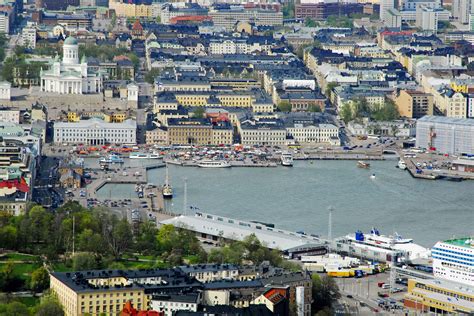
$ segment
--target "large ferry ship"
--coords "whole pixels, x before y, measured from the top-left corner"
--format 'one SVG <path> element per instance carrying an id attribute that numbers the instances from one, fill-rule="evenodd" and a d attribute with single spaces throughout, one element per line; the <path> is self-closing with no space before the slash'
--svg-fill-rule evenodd
<path id="1" fill-rule="evenodd" d="M 432 249 L 433 265 L 433 272 L 435 277 L 441 278 L 471 286 L 474 286 L 474 258 L 474 235 L 473 237 L 469 237 L 453 239 L 438 242 Z"/>
<path id="2" fill-rule="evenodd" d="M 197 163 L 198 168 L 199 167 L 204 168 L 228 168 L 232 166 L 226 161 L 224 160 L 202 160 Z"/>
<path id="3" fill-rule="evenodd" d="M 361 248 L 362 252 L 376 251 L 390 255 L 398 254 L 397 259 L 400 262 L 414 263 L 425 262 L 430 259 L 431 254 L 429 249 L 417 244 L 415 244 L 411 238 L 404 238 L 396 233 L 394 236 L 381 235 L 378 229 L 373 228 L 369 234 L 365 234 L 359 230 L 352 234 L 347 235 L 346 238 L 354 247 Z"/>

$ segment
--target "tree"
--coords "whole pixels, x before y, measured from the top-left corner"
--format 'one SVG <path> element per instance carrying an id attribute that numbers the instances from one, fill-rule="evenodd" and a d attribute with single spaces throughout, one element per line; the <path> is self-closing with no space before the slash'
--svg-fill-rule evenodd
<path id="1" fill-rule="evenodd" d="M 346 103 L 342 105 L 339 111 L 339 115 L 342 120 L 347 124 L 349 122 L 353 120 L 353 115 L 351 107 L 351 105 L 347 103 Z"/>
<path id="2" fill-rule="evenodd" d="M 97 255 L 104 253 L 104 241 L 102 237 L 99 233 L 96 233 L 91 229 L 86 228 L 77 237 L 77 245 L 78 249 L 84 251 L 93 253 Z"/>
<path id="3" fill-rule="evenodd" d="M 305 20 L 305 26 L 308 27 L 315 27 L 319 26 L 319 23 L 318 23 L 314 20 L 308 17 Z"/>
<path id="4" fill-rule="evenodd" d="M 312 105 L 308 108 L 309 112 L 321 112 L 321 108 L 317 105 Z"/>
<path id="5" fill-rule="evenodd" d="M 35 312 L 34 315 L 37 316 L 63 316 L 64 314 L 63 308 L 55 296 L 51 294 L 47 294 L 49 295 L 45 295 L 41 300 L 41 303 L 35 308 Z"/>
<path id="6" fill-rule="evenodd" d="M 325 91 L 325 95 L 328 97 L 330 97 L 330 95 L 333 89 L 338 86 L 338 83 L 334 82 L 329 82 L 326 87 Z"/>
<path id="7" fill-rule="evenodd" d="M 144 78 L 146 82 L 147 82 L 150 84 L 154 84 L 154 81 L 156 77 L 160 75 L 161 72 L 160 69 L 156 68 L 153 68 L 146 73 Z"/>
<path id="8" fill-rule="evenodd" d="M 135 246 L 135 250 L 140 253 L 154 253 L 157 249 L 158 244 L 156 238 L 157 233 L 158 231 L 155 224 L 151 222 L 143 222 L 140 226 L 138 234 L 136 237 Z"/>
<path id="9" fill-rule="evenodd" d="M 46 289 L 49 288 L 49 274 L 47 270 L 43 267 L 41 267 L 37 269 L 31 274 L 30 287 L 33 291 L 37 292 L 41 292 Z"/>
<path id="10" fill-rule="evenodd" d="M 73 270 L 77 271 L 84 270 L 90 270 L 100 268 L 96 259 L 92 254 L 88 253 L 79 253 L 74 255 L 72 259 L 73 263 Z"/>
<path id="11" fill-rule="evenodd" d="M 312 292 L 313 298 L 312 309 L 312 313 L 314 314 L 326 308 L 331 308 L 334 302 L 341 297 L 338 287 L 334 279 L 326 275 L 321 277 L 316 274 L 312 274 Z"/>
<path id="12" fill-rule="evenodd" d="M 281 100 L 283 101 L 279 102 L 278 106 L 277 106 L 280 111 L 283 112 L 291 112 L 292 108 L 292 107 L 290 102 L 286 100 Z"/>
<path id="13" fill-rule="evenodd" d="M 19 302 L 14 301 L 4 306 L 3 310 L 0 310 L 0 316 L 25 316 L 30 314 L 29 310 L 28 310 L 27 306 Z"/>
<path id="14" fill-rule="evenodd" d="M 193 117 L 198 118 L 203 118 L 204 116 L 205 111 L 204 108 L 200 107 L 196 108 L 193 113 Z"/>
<path id="15" fill-rule="evenodd" d="M 379 121 L 391 121 L 396 119 L 399 118 L 399 114 L 398 109 L 395 103 L 390 99 L 386 99 L 384 104 L 381 106 L 371 111 L 371 116 L 374 120 Z"/>
<path id="16" fill-rule="evenodd" d="M 10 249 L 16 249 L 17 247 L 17 241 L 18 235 L 17 228 L 12 225 L 7 225 L 5 226 L 0 228 L 0 245 L 5 248 Z"/>
<path id="17" fill-rule="evenodd" d="M 287 4 L 282 7 L 282 10 L 284 19 L 290 19 L 294 18 L 295 14 L 294 16 L 294 3 L 293 1 L 289 1 Z"/>

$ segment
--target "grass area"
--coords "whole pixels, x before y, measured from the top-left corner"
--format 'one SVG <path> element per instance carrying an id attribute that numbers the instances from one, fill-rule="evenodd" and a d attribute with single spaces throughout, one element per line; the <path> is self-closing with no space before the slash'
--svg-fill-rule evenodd
<path id="1" fill-rule="evenodd" d="M 15 263 L 14 265 L 13 263 L 13 275 L 23 280 L 25 280 L 29 279 L 32 272 L 42 266 L 41 265 L 41 264 L 24 263 L 20 264 L 19 263 Z M 3 270 L 6 265 L 6 263 L 0 263 L 0 271 Z"/>
<path id="2" fill-rule="evenodd" d="M 17 297 L 19 298 L 15 298 L 15 300 L 20 302 L 24 304 L 28 307 L 32 307 L 38 305 L 40 301 L 40 298 L 38 297 Z"/>
<path id="3" fill-rule="evenodd" d="M 7 253 L 9 254 L 0 255 L 0 261 L 7 261 L 11 260 L 16 261 L 35 261 L 39 259 L 39 257 L 34 255 L 25 254 L 15 253 Z"/>

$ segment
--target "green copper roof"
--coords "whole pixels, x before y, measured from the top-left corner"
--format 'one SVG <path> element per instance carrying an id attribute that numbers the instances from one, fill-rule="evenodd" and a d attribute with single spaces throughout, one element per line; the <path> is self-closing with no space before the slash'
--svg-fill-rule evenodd
<path id="1" fill-rule="evenodd" d="M 64 42 L 65 45 L 76 45 L 78 44 L 77 40 L 73 37 L 69 36 L 71 37 L 66 38 L 66 40 Z"/>

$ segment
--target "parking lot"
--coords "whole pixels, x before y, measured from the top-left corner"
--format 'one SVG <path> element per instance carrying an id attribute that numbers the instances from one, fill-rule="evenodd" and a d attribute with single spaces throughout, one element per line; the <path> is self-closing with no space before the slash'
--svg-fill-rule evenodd
<path id="1" fill-rule="evenodd" d="M 403 314 L 405 310 L 403 306 L 403 297 L 406 292 L 406 286 L 398 282 L 392 291 L 397 293 L 391 293 L 389 288 L 390 280 L 390 273 L 378 273 L 380 274 L 371 275 L 360 278 L 342 278 L 336 279 L 338 285 L 342 296 L 341 301 L 342 305 L 352 309 L 357 308 L 359 312 L 366 311 L 382 313 L 399 314 Z"/>

